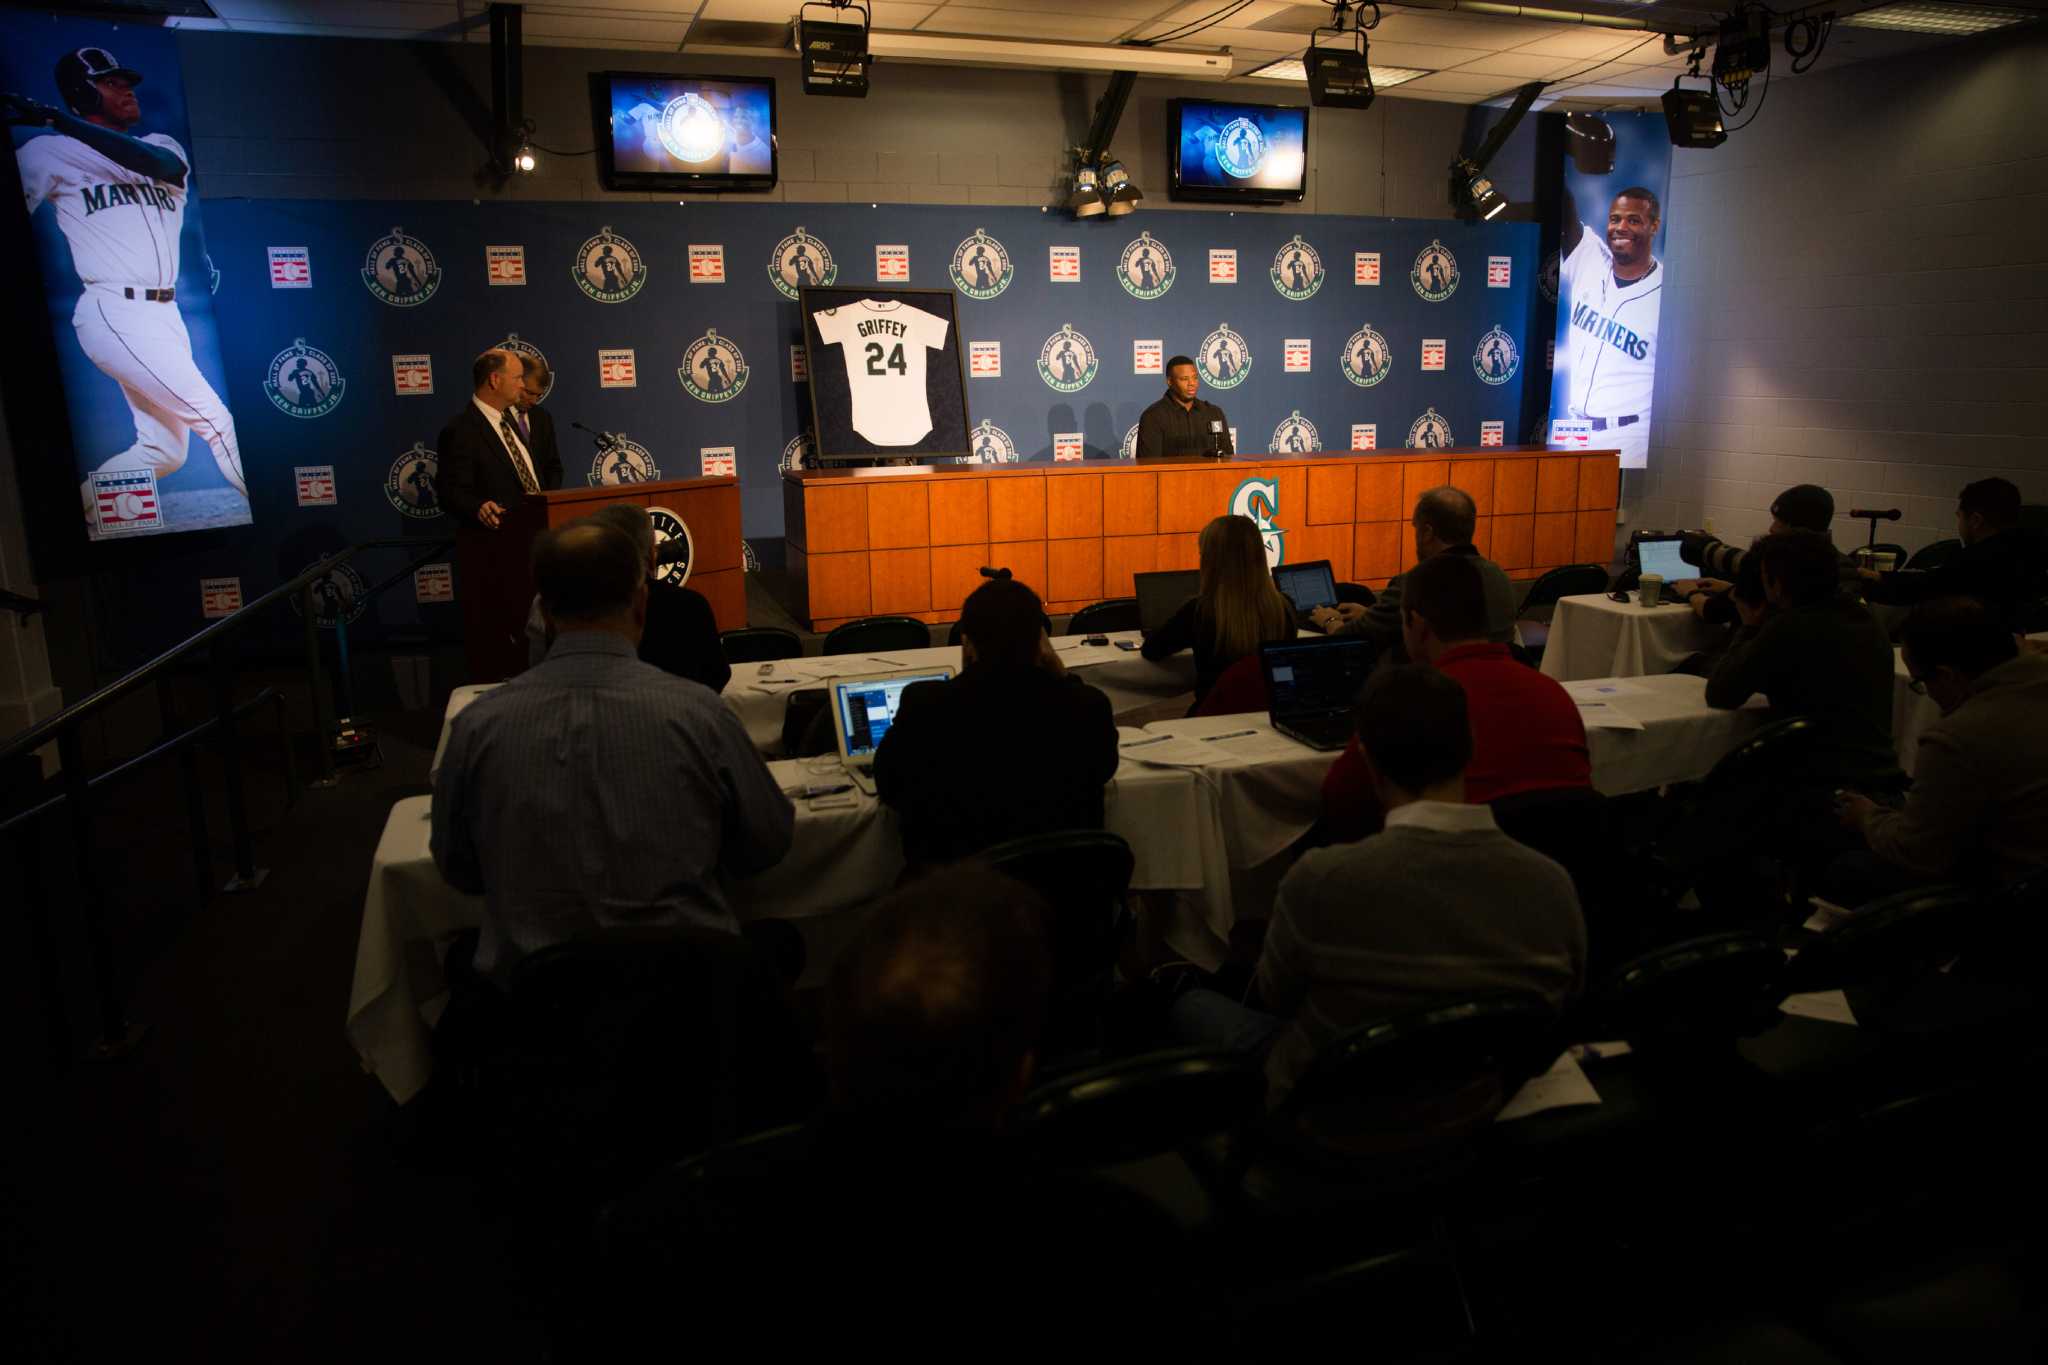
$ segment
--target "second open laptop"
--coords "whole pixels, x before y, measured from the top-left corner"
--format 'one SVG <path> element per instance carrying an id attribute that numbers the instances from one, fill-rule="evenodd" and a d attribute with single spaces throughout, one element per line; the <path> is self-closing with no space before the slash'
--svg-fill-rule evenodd
<path id="1" fill-rule="evenodd" d="M 1298 616 L 1305 617 L 1318 608 L 1335 606 L 1338 600 L 1331 561 L 1325 559 L 1282 565 L 1272 570 L 1275 584 L 1294 606 Z"/>
<path id="2" fill-rule="evenodd" d="M 1372 666 L 1372 644 L 1364 639 L 1340 637 L 1263 645 L 1260 652 L 1261 670 L 1269 695 L 1269 719 L 1275 730 L 1321 751 L 1344 747 L 1355 729 L 1353 706 Z"/>
<path id="3" fill-rule="evenodd" d="M 872 770 L 875 752 L 899 710 L 904 690 L 913 683 L 946 680 L 954 675 L 952 667 L 939 667 L 878 676 L 834 679 L 830 691 L 834 730 L 840 758 L 850 780 L 863 792 L 873 796 L 876 791 Z"/>
<path id="4" fill-rule="evenodd" d="M 1201 582 L 1199 569 L 1134 573 L 1134 594 L 1138 600 L 1141 629 L 1150 632 L 1162 626 L 1189 600 L 1200 592 Z"/>

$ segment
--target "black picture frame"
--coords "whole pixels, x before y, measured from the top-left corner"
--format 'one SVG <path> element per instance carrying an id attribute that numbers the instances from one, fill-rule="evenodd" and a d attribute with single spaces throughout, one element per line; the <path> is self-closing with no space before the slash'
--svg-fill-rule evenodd
<path id="1" fill-rule="evenodd" d="M 918 464 L 964 457 L 971 453 L 971 420 L 967 405 L 966 368 L 960 331 L 957 293 L 952 289 L 899 286 L 856 286 L 836 285 L 799 288 L 798 298 L 817 463 L 892 462 Z M 818 311 L 854 304 L 863 300 L 899 302 L 945 318 L 949 322 L 945 347 L 927 365 L 926 403 L 933 403 L 935 374 L 951 374 L 952 385 L 940 390 L 942 396 L 958 395 L 957 406 L 944 412 L 932 406 L 932 431 L 913 448 L 878 446 L 855 432 L 851 425 L 851 391 L 842 347 L 825 344 L 813 318 Z M 821 392 L 821 376 L 828 382 Z"/>

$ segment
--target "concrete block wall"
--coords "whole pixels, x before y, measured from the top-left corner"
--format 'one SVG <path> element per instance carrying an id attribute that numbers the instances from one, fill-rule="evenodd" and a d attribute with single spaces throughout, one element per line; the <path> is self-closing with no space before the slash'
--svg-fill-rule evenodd
<path id="1" fill-rule="evenodd" d="M 486 46 L 185 32 L 179 36 L 198 165 L 209 197 L 592 200 L 666 201 L 672 195 L 610 194 L 601 187 L 592 156 L 541 153 L 537 174 L 499 186 L 478 175 L 484 164 L 490 88 Z M 866 100 L 806 97 L 794 61 L 528 47 L 525 105 L 540 144 L 574 154 L 592 147 L 589 73 L 612 69 L 774 76 L 778 83 L 782 183 L 745 199 L 793 202 L 890 202 L 1054 206 L 1066 197 L 1065 149 L 1084 137 L 1107 76 L 882 64 L 875 68 Z M 1319 110 L 1310 131 L 1308 196 L 1297 212 L 1448 218 L 1445 169 L 1461 142 L 1467 111 L 1456 105 L 1383 98 L 1367 111 Z M 1306 91 L 1142 80 L 1131 98 L 1114 144 L 1151 204 L 1166 206 L 1168 100 L 1181 96 L 1303 103 Z"/>
<path id="2" fill-rule="evenodd" d="M 1879 539 L 1914 547 L 1954 535 L 1954 495 L 1965 482 L 1995 474 L 2015 481 L 2029 502 L 2048 502 L 2048 34 L 2037 26 L 2016 36 L 1994 34 L 1901 60 L 1858 64 L 1799 78 L 1779 70 L 1756 123 L 1713 150 L 1676 152 L 1667 213 L 1671 224 L 1650 466 L 1624 479 L 1630 525 L 1665 528 L 1711 523 L 1722 535 L 1746 537 L 1766 529 L 1770 500 L 1786 485 L 1808 481 L 1829 487 L 1842 514 L 1852 506 L 1900 507 L 1903 521 L 1880 525 Z M 1837 516 L 1837 544 L 1863 544 L 1869 524 Z"/>

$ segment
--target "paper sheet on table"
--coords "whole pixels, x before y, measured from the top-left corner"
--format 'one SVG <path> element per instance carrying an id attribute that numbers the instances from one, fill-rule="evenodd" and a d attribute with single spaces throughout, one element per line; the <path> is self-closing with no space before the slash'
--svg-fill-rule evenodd
<path id="1" fill-rule="evenodd" d="M 1788 1015 L 1853 1026 L 1858 1024 L 1845 994 L 1841 989 L 1791 995 L 1781 1002 L 1780 1011 Z"/>
<path id="2" fill-rule="evenodd" d="M 1496 1116 L 1495 1122 L 1509 1121 L 1554 1108 L 1601 1103 L 1600 1097 L 1571 1053 L 1562 1052 L 1547 1072 L 1526 1082 Z"/>
<path id="3" fill-rule="evenodd" d="M 1646 689 L 1625 679 L 1606 678 L 1571 681 L 1563 683 L 1564 690 L 1577 701 L 1601 701 L 1621 696 L 1642 694 Z"/>
<path id="4" fill-rule="evenodd" d="M 1245 727 L 1241 730 L 1227 731 L 1217 735 L 1200 737 L 1199 742 L 1226 753 L 1231 760 L 1242 762 L 1270 762 L 1295 760 L 1318 752 L 1289 737 L 1267 728 Z"/>
<path id="5" fill-rule="evenodd" d="M 1135 732 L 1140 738 L 1125 740 L 1121 736 L 1131 731 L 1120 727 L 1119 749 L 1122 757 L 1149 764 L 1178 767 L 1206 767 L 1228 762 L 1231 756 L 1216 747 L 1191 738 Z"/>
<path id="6" fill-rule="evenodd" d="M 1611 703 L 1604 701 L 1578 700 L 1577 708 L 1583 724 L 1587 729 L 1606 729 L 1630 731 L 1641 731 L 1646 728 L 1642 722 L 1627 714 Z"/>

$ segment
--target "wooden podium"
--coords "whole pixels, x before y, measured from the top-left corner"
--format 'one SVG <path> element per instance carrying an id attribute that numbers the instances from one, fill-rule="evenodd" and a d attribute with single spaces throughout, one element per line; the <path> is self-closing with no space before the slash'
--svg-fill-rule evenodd
<path id="1" fill-rule="evenodd" d="M 523 496 L 493 532 L 471 523 L 458 529 L 457 597 L 463 603 L 468 682 L 498 682 L 525 669 L 527 661 L 525 627 L 534 590 L 530 569 L 531 545 L 540 532 L 619 503 L 666 509 L 689 528 L 694 552 L 686 585 L 707 597 L 721 632 L 746 625 L 738 480 L 729 476 L 553 490 Z"/>

